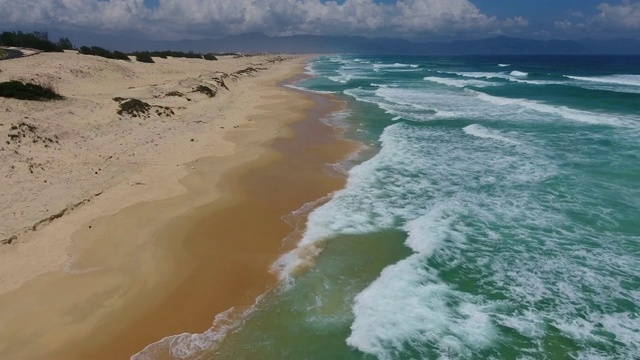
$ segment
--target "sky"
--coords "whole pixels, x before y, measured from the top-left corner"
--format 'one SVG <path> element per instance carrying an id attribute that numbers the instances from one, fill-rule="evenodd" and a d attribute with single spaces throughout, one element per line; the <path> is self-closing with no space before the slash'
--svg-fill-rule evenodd
<path id="1" fill-rule="evenodd" d="M 125 35 L 141 39 L 168 40 L 214 38 L 251 32 L 260 32 L 273 36 L 300 34 L 345 35 L 357 35 L 371 37 L 398 37 L 413 40 L 444 40 L 484 38 L 499 35 L 541 39 L 578 39 L 590 37 L 603 39 L 621 37 L 640 39 L 640 0 L 333 0 L 76 0 L 0 0 L 0 30 L 11 30 L 96 33 L 110 35 Z"/>

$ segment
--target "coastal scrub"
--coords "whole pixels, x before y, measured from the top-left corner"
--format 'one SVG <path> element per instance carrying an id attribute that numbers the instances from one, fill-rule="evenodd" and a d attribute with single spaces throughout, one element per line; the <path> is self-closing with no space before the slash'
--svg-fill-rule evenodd
<path id="1" fill-rule="evenodd" d="M 41 83 L 42 84 L 34 83 L 26 83 L 15 80 L 0 83 L 0 96 L 2 97 L 13 98 L 21 100 L 43 101 L 48 100 L 59 100 L 64 98 L 56 92 L 51 84 Z"/>

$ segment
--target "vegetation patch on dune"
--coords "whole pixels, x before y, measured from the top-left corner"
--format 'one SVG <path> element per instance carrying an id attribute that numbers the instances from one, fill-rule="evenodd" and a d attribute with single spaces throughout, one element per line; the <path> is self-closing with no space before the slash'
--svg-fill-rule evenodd
<path id="1" fill-rule="evenodd" d="M 203 93 L 204 94 L 211 98 L 215 97 L 216 93 L 217 92 L 213 89 L 205 85 L 198 85 L 194 91 L 197 92 Z"/>
<path id="2" fill-rule="evenodd" d="M 144 117 L 149 114 L 150 108 L 151 110 L 151 105 L 143 101 L 136 99 L 132 99 L 114 98 L 114 100 L 120 102 L 120 109 L 116 112 L 120 115 L 128 115 L 132 117 Z"/>
<path id="3" fill-rule="evenodd" d="M 172 91 L 165 94 L 164 97 L 180 97 L 185 99 L 188 101 L 193 101 L 183 93 L 178 91 Z"/>
<path id="4" fill-rule="evenodd" d="M 41 32 L 25 33 L 21 31 L 15 32 L 3 32 L 0 36 L 0 45 L 6 46 L 30 48 L 48 52 L 61 52 L 64 50 L 68 50 L 73 48 L 71 41 L 67 38 L 62 38 L 56 43 L 49 40 L 49 36 L 47 32 Z"/>
<path id="5" fill-rule="evenodd" d="M 151 53 L 147 52 L 136 52 L 138 53 L 134 53 L 138 62 L 147 63 L 155 63 L 155 62 L 152 58 Z"/>
<path id="6" fill-rule="evenodd" d="M 238 76 L 247 75 L 251 75 L 260 71 L 265 70 L 267 68 L 255 67 L 250 66 L 246 68 L 235 72 L 233 75 Z"/>
<path id="7" fill-rule="evenodd" d="M 127 115 L 134 118 L 148 118 L 150 115 L 152 110 L 154 110 L 155 114 L 159 116 L 164 116 L 168 117 L 174 115 L 174 113 L 172 109 L 168 107 L 152 105 L 138 99 L 129 99 L 118 97 L 113 98 L 113 100 L 119 103 L 119 109 L 116 114 L 123 116 Z"/>
<path id="8" fill-rule="evenodd" d="M 247 68 L 237 71 L 233 74 L 240 75 L 249 74 L 257 72 L 257 69 L 256 69 L 252 67 L 247 67 Z"/>
<path id="9" fill-rule="evenodd" d="M 13 98 L 21 100 L 41 101 L 50 100 L 59 100 L 64 98 L 56 92 L 51 84 L 26 83 L 15 80 L 0 83 L 0 96 L 2 97 Z"/>
<path id="10" fill-rule="evenodd" d="M 152 57 L 156 57 L 164 59 L 169 58 L 167 57 L 178 58 L 202 59 L 211 61 L 218 60 L 216 56 L 210 53 L 204 54 L 192 52 L 192 51 L 188 52 L 174 51 L 167 50 L 165 51 L 158 51 L 146 52 Z M 140 53 L 133 53 L 136 55 Z"/>
<path id="11" fill-rule="evenodd" d="M 18 123 L 11 125 L 10 130 L 7 136 L 9 140 L 6 141 L 7 144 L 11 144 L 12 142 L 16 144 L 20 144 L 24 142 L 29 143 L 36 144 L 41 143 L 47 148 L 55 144 L 60 144 L 55 134 L 53 138 L 49 137 L 41 136 L 38 129 L 36 125 L 22 121 Z"/>
<path id="12" fill-rule="evenodd" d="M 83 45 L 79 50 L 80 54 L 97 56 L 109 59 L 114 59 L 119 60 L 130 61 L 130 58 L 124 53 L 117 51 L 110 52 L 112 51 L 100 47 L 94 46 L 88 47 Z"/>
<path id="13" fill-rule="evenodd" d="M 220 78 L 216 78 L 212 79 L 218 84 L 218 86 L 225 88 L 226 90 L 230 90 L 229 89 L 224 81 L 224 80 L 221 76 Z"/>

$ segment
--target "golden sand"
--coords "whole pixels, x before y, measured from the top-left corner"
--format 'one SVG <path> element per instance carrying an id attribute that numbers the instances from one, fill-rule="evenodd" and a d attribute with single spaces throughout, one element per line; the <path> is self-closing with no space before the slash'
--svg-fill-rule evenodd
<path id="1" fill-rule="evenodd" d="M 68 99 L 54 109 L 55 120 L 40 104 L 24 104 L 14 100 L 0 100 L 1 108 L 8 108 L 13 118 L 27 117 L 43 129 L 60 134 L 61 152 L 43 155 L 41 149 L 16 149 L 50 161 L 48 166 L 66 181 L 54 189 L 40 184 L 43 177 L 53 183 L 56 177 L 47 174 L 15 174 L 3 184 L 2 193 L 14 215 L 16 222 L 3 227 L 2 232 L 19 234 L 12 244 L 0 247 L 0 359 L 125 359 L 165 337 L 186 332 L 203 332 L 209 328 L 216 314 L 233 307 L 249 305 L 276 282 L 276 276 L 268 272 L 270 265 L 284 252 L 283 239 L 294 230 L 281 217 L 342 186 L 344 180 L 326 174 L 325 164 L 340 159 L 353 149 L 353 144 L 335 139 L 333 130 L 317 121 L 317 117 L 340 106 L 328 100 L 314 101 L 308 96 L 276 85 L 281 81 L 301 72 L 307 59 L 301 58 L 272 63 L 266 58 L 225 59 L 217 64 L 170 58 L 156 69 L 72 54 L 42 54 L 26 59 L 10 60 L 11 64 L 0 63 L 0 77 L 23 71 L 21 67 L 32 66 L 33 72 L 60 73 L 60 66 L 87 69 L 98 66 L 101 70 L 89 78 L 106 82 L 100 92 L 86 88 L 84 79 L 71 74 L 60 79 L 58 88 Z M 188 88 L 220 71 L 228 74 L 258 63 L 269 68 L 254 75 L 227 82 L 229 89 L 213 100 L 193 95 L 192 101 L 176 104 L 175 118 L 125 122 L 113 115 L 112 97 L 131 95 L 161 104 L 180 100 L 163 98 L 157 94 Z M 81 203 L 89 193 L 89 200 L 33 230 L 27 219 L 38 219 L 36 208 L 55 203 Z M 65 177 L 65 170 L 72 174 L 101 167 L 93 177 Z M 117 153 L 120 162 L 97 161 Z M 132 80 L 126 83 L 117 77 L 124 70 Z M 102 138 L 117 139 L 118 143 L 101 142 Z M 30 195 L 39 192 L 48 194 L 41 198 Z M 73 133 L 71 125 L 80 129 Z M 29 60 L 35 64 L 18 63 Z"/>

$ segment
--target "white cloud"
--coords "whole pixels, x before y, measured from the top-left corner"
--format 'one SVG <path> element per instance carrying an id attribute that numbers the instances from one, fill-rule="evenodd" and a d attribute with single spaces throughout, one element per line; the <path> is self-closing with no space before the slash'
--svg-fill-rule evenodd
<path id="1" fill-rule="evenodd" d="M 283 35 L 300 33 L 315 34 L 344 34 L 374 36 L 413 36 L 427 35 L 446 36 L 495 32 L 501 29 L 528 26 L 528 21 L 520 17 L 503 20 L 484 14 L 468 0 L 400 0 L 391 4 L 377 3 L 373 0 L 346 0 L 341 5 L 335 1 L 303 0 L 161 0 L 157 8 L 146 8 L 141 0 L 0 0 L 0 18 L 10 25 L 34 25 L 55 27 L 89 29 L 106 32 L 119 31 L 134 31 L 154 37 L 188 37 L 219 36 L 259 31 L 271 35 Z"/>
<path id="2" fill-rule="evenodd" d="M 595 24 L 607 27 L 627 29 L 636 30 L 640 29 L 640 2 L 632 2 L 628 0 L 624 0 L 622 4 L 618 5 L 611 5 L 608 3 L 603 3 L 598 6 L 599 14 L 597 14 L 593 20 Z"/>

